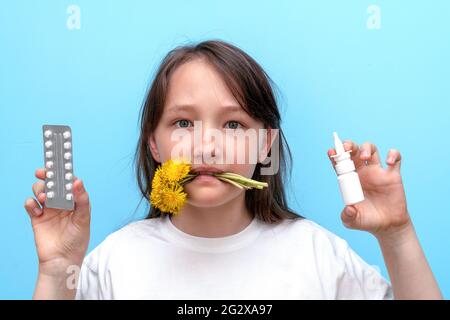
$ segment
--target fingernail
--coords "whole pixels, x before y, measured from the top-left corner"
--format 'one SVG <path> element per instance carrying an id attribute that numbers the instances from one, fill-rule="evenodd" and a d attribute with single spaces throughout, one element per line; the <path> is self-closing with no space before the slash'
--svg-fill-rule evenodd
<path id="1" fill-rule="evenodd" d="M 367 150 L 363 150 L 361 154 L 361 157 L 366 158 L 370 156 L 369 151 Z"/>
<path id="2" fill-rule="evenodd" d="M 41 210 L 38 208 L 34 208 L 33 211 L 36 216 L 37 216 L 41 214 Z"/>
<path id="3" fill-rule="evenodd" d="M 354 210 L 350 207 L 346 207 L 345 210 L 346 215 L 352 218 L 355 216 L 356 212 L 355 210 Z"/>
<path id="4" fill-rule="evenodd" d="M 395 162 L 395 158 L 391 156 L 391 157 L 388 158 L 388 163 L 394 164 L 393 163 Z"/>

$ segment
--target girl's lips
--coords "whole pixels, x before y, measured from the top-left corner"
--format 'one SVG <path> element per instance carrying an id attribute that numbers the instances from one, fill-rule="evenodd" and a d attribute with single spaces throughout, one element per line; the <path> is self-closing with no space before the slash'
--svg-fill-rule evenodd
<path id="1" fill-rule="evenodd" d="M 209 166 L 201 166 L 199 167 L 193 168 L 192 173 L 197 174 L 208 174 L 219 173 L 223 173 L 223 170 L 221 170 L 217 168 Z"/>
<path id="2" fill-rule="evenodd" d="M 201 173 L 191 181 L 198 182 L 214 182 L 221 181 L 218 179 L 210 173 Z"/>

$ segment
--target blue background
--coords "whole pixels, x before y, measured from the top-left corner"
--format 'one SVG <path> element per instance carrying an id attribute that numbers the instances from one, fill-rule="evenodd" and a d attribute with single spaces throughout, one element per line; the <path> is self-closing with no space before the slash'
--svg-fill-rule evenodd
<path id="1" fill-rule="evenodd" d="M 238 45 L 259 61 L 279 87 L 284 129 L 294 155 L 294 172 L 290 190 L 291 205 L 294 209 L 344 238 L 368 263 L 379 266 L 383 274 L 387 275 L 379 248 L 371 234 L 344 229 L 340 221 L 340 213 L 343 207 L 335 175 L 326 155 L 327 149 L 332 146 L 332 132 L 337 130 L 343 139 L 352 139 L 359 143 L 370 140 L 377 144 L 384 159 L 389 148 L 399 148 L 404 158 L 402 169 L 409 208 L 422 244 L 445 296 L 450 296 L 450 254 L 449 153 L 450 92 L 449 88 L 450 27 L 448 20 L 450 1 L 260 1 L 81 1 L 4 1 L 0 7 L 0 170 L 1 175 L 0 298 L 31 298 L 37 274 L 37 260 L 29 218 L 23 208 L 24 201 L 31 193 L 35 169 L 42 166 L 41 124 L 71 124 L 74 134 L 75 172 L 84 179 L 92 200 L 92 233 L 89 251 L 109 234 L 129 222 L 144 216 L 144 205 L 135 212 L 139 199 L 132 165 L 133 155 L 138 136 L 138 113 L 150 80 L 161 58 L 173 47 L 191 41 L 219 38 Z M 67 6 L 77 4 L 81 10 L 81 30 L 69 30 L 66 25 L 68 17 Z M 381 7 L 381 29 L 372 30 L 367 27 L 367 9 L 372 3 Z"/>

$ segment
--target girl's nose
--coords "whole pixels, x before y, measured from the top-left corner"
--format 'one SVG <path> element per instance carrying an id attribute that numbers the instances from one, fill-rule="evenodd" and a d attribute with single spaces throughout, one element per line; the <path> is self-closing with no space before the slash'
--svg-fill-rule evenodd
<path id="1" fill-rule="evenodd" d="M 193 152 L 194 158 L 194 163 L 204 163 L 206 164 L 221 163 L 222 148 L 222 144 L 223 138 L 219 135 L 220 131 L 216 132 L 209 132 L 203 133 L 201 141 L 194 141 L 194 148 Z M 207 128 L 203 130 L 208 130 Z"/>

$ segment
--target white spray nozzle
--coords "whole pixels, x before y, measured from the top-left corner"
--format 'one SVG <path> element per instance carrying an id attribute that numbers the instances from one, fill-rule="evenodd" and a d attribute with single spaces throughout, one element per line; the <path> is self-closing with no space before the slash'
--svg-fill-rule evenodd
<path id="1" fill-rule="evenodd" d="M 339 157 L 346 154 L 348 155 L 351 151 L 345 151 L 344 146 L 337 133 L 335 132 L 333 132 L 336 155 L 330 156 L 334 158 L 337 157 Z"/>
<path id="2" fill-rule="evenodd" d="M 350 205 L 360 202 L 364 200 L 364 195 L 359 177 L 355 167 L 354 163 L 351 159 L 350 154 L 351 150 L 345 152 L 344 146 L 342 142 L 336 132 L 333 133 L 336 152 L 336 155 L 331 156 L 335 161 L 335 169 L 338 176 L 339 187 L 345 204 Z"/>

